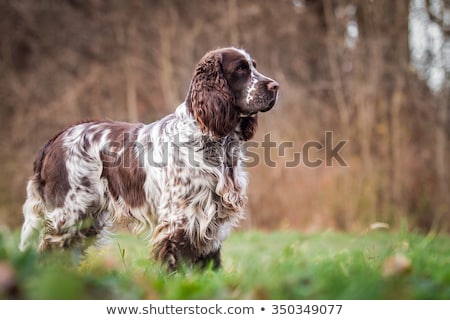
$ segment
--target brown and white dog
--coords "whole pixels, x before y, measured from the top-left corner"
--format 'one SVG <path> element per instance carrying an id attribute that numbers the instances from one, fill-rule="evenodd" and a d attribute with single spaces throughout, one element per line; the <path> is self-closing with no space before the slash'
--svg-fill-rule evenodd
<path id="1" fill-rule="evenodd" d="M 57 247 L 78 247 L 84 249 L 92 238 L 97 242 L 106 238 L 116 221 L 131 220 L 134 224 L 133 231 L 139 232 L 149 228 L 152 233 L 152 252 L 154 257 L 174 270 L 182 263 L 204 265 L 212 261 L 213 267 L 219 267 L 221 244 L 243 216 L 243 209 L 246 203 L 247 176 L 242 167 L 243 155 L 240 146 L 254 135 L 257 122 L 257 113 L 271 110 L 277 99 L 279 84 L 258 72 L 252 58 L 243 49 L 223 48 L 207 53 L 198 63 L 185 101 L 171 114 L 158 121 L 148 124 L 136 124 L 108 121 L 93 121 L 76 124 L 57 134 L 42 147 L 34 163 L 34 174 L 28 182 L 27 197 L 23 210 L 25 220 L 22 229 L 20 248 L 26 250 L 36 229 L 40 231 L 39 251 Z"/>

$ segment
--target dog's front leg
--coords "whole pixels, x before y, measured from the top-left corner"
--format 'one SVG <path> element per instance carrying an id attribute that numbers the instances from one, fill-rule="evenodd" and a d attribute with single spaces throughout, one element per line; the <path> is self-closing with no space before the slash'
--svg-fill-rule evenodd
<path id="1" fill-rule="evenodd" d="M 192 262 L 193 255 L 189 240 L 187 236 L 185 227 L 182 223 L 165 221 L 160 222 L 157 227 L 156 227 L 152 242 L 152 256 L 162 264 L 166 265 L 169 271 L 172 272 L 177 270 L 183 262 L 190 263 Z"/>

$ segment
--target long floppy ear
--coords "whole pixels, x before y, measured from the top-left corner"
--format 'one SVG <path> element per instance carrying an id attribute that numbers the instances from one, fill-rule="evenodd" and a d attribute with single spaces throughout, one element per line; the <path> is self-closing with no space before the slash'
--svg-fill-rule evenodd
<path id="1" fill-rule="evenodd" d="M 256 131 L 257 125 L 257 115 L 255 114 L 254 116 L 250 117 L 241 118 L 239 123 L 240 139 L 246 141 L 252 138 L 254 135 Z"/>
<path id="2" fill-rule="evenodd" d="M 224 78 L 222 66 L 222 54 L 218 52 L 212 52 L 204 56 L 197 66 L 190 86 L 186 101 L 188 109 L 193 115 L 203 132 L 211 134 L 216 137 L 222 137 L 228 135 L 234 131 L 239 121 L 239 114 L 235 104 L 235 98 L 229 87 L 226 79 Z"/>

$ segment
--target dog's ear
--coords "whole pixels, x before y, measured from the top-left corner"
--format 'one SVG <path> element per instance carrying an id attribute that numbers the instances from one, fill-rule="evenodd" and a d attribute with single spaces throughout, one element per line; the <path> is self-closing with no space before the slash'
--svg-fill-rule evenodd
<path id="1" fill-rule="evenodd" d="M 239 120 L 239 114 L 235 104 L 235 98 L 228 85 L 228 83 L 223 74 L 222 61 L 222 54 L 218 52 L 212 52 L 205 55 L 196 67 L 187 97 L 186 101 L 187 107 L 198 123 L 201 130 L 216 137 L 222 137 L 230 134 L 235 130 Z"/>

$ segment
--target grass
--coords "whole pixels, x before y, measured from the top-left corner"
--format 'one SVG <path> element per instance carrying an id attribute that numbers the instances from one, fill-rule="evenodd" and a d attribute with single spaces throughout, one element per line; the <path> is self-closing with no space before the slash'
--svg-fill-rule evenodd
<path id="1" fill-rule="evenodd" d="M 309 235 L 289 231 L 271 232 L 252 231 L 248 232 L 235 232 L 225 243 L 223 250 L 223 267 L 220 271 L 184 269 L 176 274 L 168 275 L 156 264 L 148 259 L 149 250 L 144 241 L 134 236 L 123 234 L 115 237 L 114 243 L 103 249 L 91 248 L 81 263 L 72 251 L 38 256 L 32 251 L 21 253 L 16 249 L 18 236 L 7 232 L 0 233 L 0 297 L 26 299 L 450 299 L 450 237 L 431 234 L 425 236 L 406 232 L 393 233 L 379 232 L 358 235 L 332 232 Z"/>

